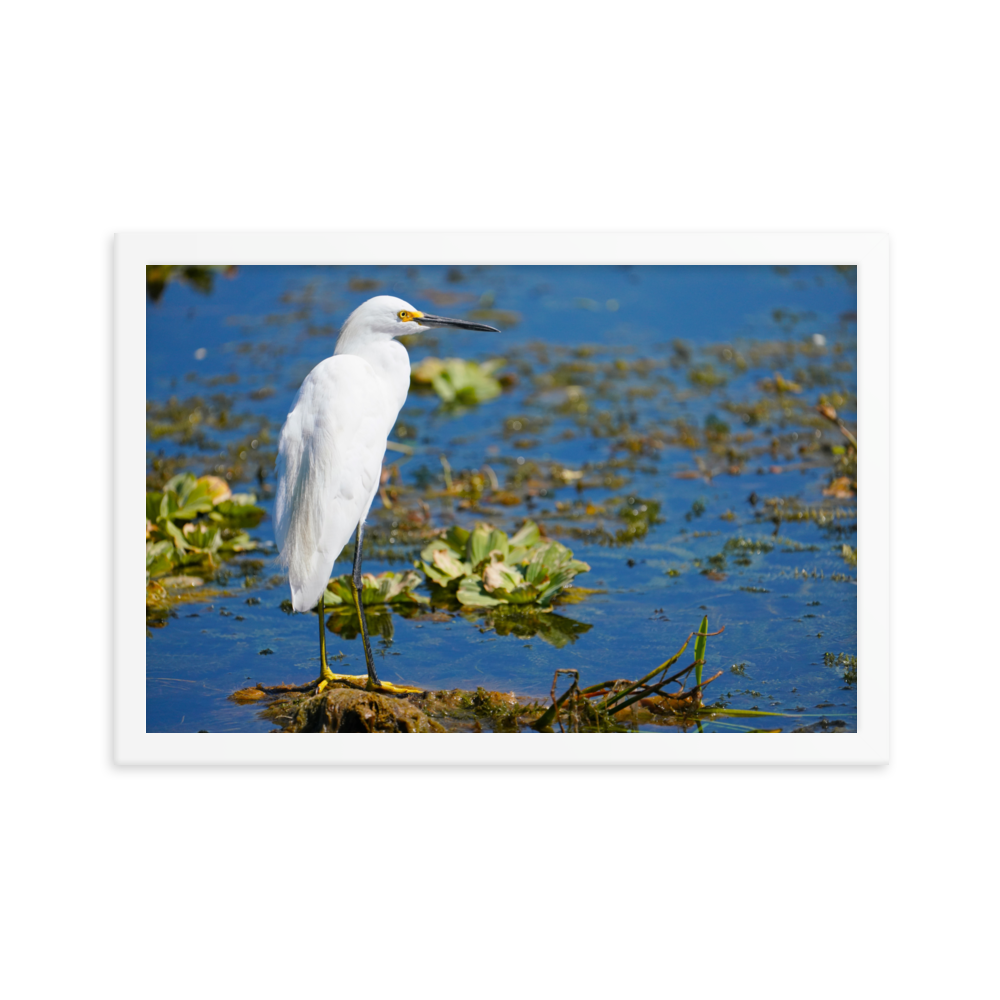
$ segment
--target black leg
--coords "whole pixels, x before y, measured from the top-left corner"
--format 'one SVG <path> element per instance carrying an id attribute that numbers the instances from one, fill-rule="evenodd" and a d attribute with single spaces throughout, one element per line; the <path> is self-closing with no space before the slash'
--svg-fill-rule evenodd
<path id="1" fill-rule="evenodd" d="M 357 529 L 352 579 L 352 589 L 356 610 L 360 621 L 368 678 L 368 687 L 378 686 L 379 682 L 375 670 L 363 606 L 361 601 L 362 581 L 361 571 L 363 526 L 360 522 Z"/>

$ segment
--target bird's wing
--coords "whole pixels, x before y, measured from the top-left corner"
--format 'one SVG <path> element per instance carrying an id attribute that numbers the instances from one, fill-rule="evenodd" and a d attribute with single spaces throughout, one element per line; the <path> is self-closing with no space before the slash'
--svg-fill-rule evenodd
<path id="1" fill-rule="evenodd" d="M 391 419 L 380 382 L 368 362 L 356 356 L 338 355 L 321 362 L 304 380 L 281 434 L 277 459 L 278 485 L 275 508 L 276 536 L 283 562 L 288 568 L 294 610 L 307 611 L 315 606 L 331 574 L 334 562 L 370 505 L 377 489 Z"/>

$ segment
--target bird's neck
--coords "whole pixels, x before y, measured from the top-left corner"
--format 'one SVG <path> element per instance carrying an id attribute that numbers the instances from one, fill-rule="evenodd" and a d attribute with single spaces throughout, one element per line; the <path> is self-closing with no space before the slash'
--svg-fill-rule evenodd
<path id="1" fill-rule="evenodd" d="M 350 330 L 344 330 L 338 340 L 333 354 L 338 355 L 350 354 L 360 357 L 368 362 L 383 385 L 387 400 L 393 407 L 391 426 L 395 424 L 396 416 L 404 404 L 410 382 L 410 366 L 408 353 L 401 343 L 392 338 L 374 340 L 352 336 Z"/>

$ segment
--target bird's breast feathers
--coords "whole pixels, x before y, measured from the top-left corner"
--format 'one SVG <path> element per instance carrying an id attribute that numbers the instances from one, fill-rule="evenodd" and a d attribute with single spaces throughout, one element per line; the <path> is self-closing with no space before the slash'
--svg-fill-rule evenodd
<path id="1" fill-rule="evenodd" d="M 331 549 L 336 557 L 365 513 L 377 487 L 387 436 L 397 413 L 388 414 L 383 387 L 366 360 L 346 355 L 332 357 L 319 364 L 305 379 L 283 429 L 279 443 L 278 466 L 279 481 L 275 511 L 277 541 L 285 558 L 303 559 L 310 550 Z"/>

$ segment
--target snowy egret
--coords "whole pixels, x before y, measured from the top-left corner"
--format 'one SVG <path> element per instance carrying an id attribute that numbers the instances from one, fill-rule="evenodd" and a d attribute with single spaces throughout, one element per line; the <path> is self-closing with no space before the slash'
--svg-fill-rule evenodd
<path id="1" fill-rule="evenodd" d="M 320 690 L 335 677 L 326 662 L 324 596 L 335 560 L 355 534 L 352 594 L 361 629 L 370 690 L 378 684 L 360 593 L 363 525 L 378 489 L 387 439 L 406 398 L 410 380 L 409 353 L 395 338 L 437 326 L 499 333 L 493 326 L 423 313 L 398 297 L 383 295 L 369 299 L 350 314 L 341 330 L 332 356 L 321 362 L 305 378 L 282 429 L 277 458 L 278 485 L 275 508 L 276 536 L 283 564 L 287 567 L 294 611 L 305 612 L 318 606 L 320 629 Z"/>

